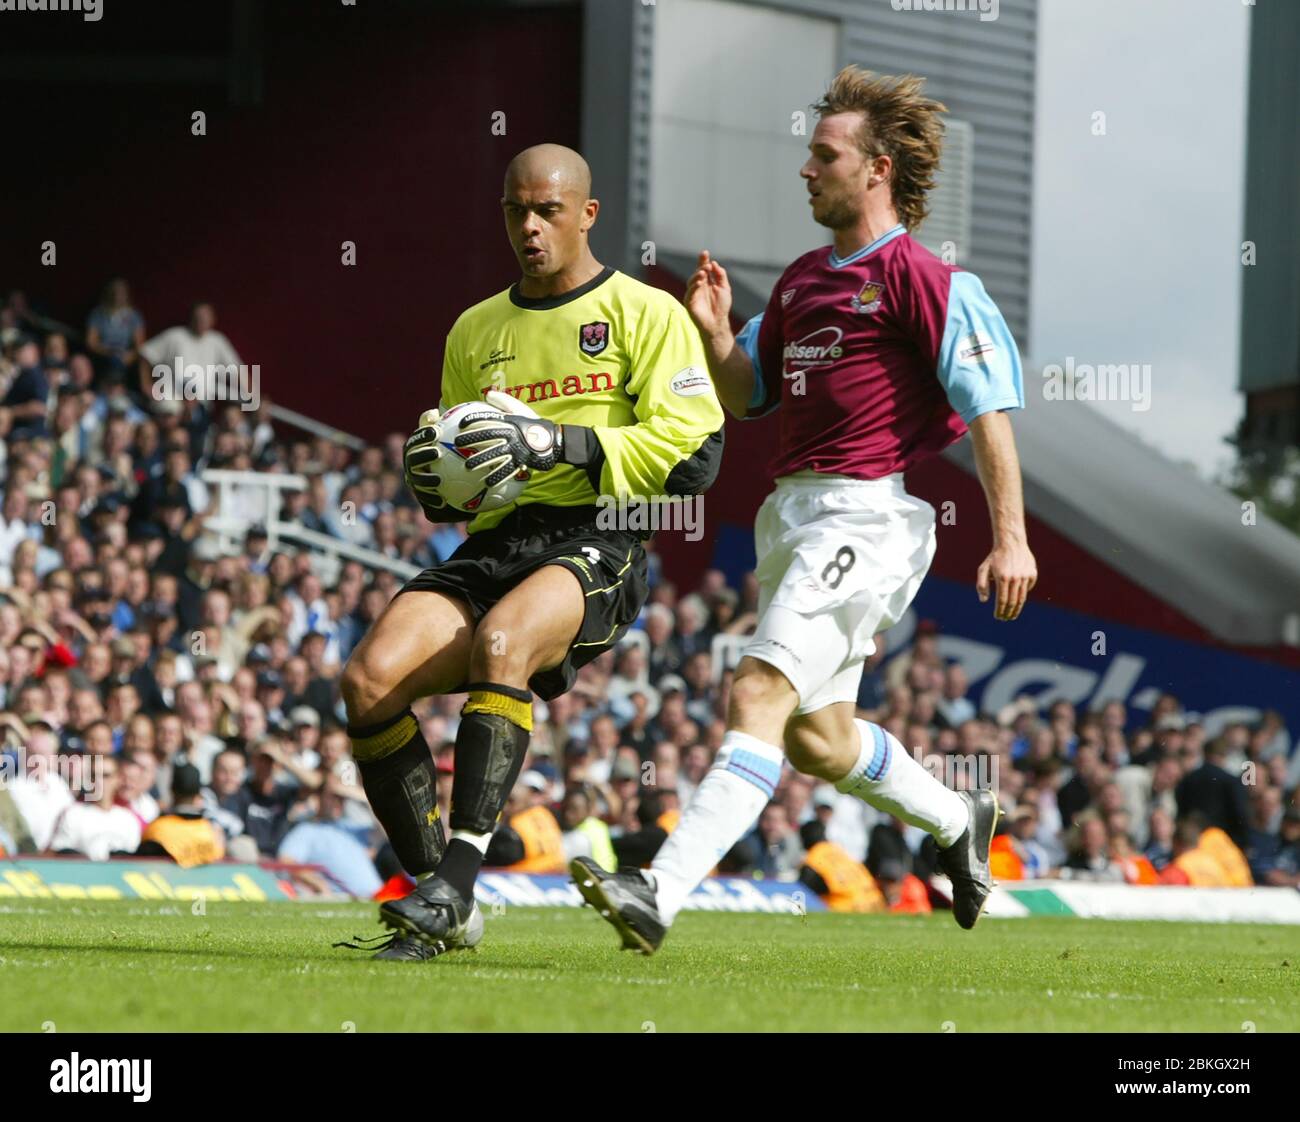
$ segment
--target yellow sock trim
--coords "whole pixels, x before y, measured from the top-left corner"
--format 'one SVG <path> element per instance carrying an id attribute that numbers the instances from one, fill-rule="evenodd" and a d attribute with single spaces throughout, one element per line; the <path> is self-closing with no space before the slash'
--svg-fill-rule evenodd
<path id="1" fill-rule="evenodd" d="M 408 713 L 395 724 L 372 736 L 352 739 L 353 756 L 359 761 L 370 762 L 386 757 L 410 742 L 420 729 L 414 716 Z"/>
<path id="2" fill-rule="evenodd" d="M 533 729 L 532 708 L 531 703 L 489 690 L 474 690 L 469 693 L 469 699 L 462 711 L 463 715 L 478 712 L 500 715 L 530 733 Z"/>

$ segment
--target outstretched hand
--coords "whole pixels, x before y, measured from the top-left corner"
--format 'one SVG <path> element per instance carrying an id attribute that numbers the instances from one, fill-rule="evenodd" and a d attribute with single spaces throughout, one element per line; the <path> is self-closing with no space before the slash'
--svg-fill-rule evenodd
<path id="1" fill-rule="evenodd" d="M 689 314 L 701 332 L 707 335 L 717 335 L 730 328 L 729 316 L 732 304 L 732 292 L 725 269 L 711 258 L 708 250 L 700 251 L 697 268 L 688 281 L 684 302 Z"/>
<path id="2" fill-rule="evenodd" d="M 1011 621 L 1019 616 L 1037 579 L 1037 567 L 1033 554 L 1024 542 L 996 545 L 979 567 L 976 586 L 980 601 L 988 602 L 991 584 L 996 592 L 994 616 L 998 620 Z"/>

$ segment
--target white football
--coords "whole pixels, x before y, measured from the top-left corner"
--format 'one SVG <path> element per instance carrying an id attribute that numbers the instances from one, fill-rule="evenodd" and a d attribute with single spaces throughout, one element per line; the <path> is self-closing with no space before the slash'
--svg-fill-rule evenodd
<path id="1" fill-rule="evenodd" d="M 498 418 L 501 411 L 483 403 L 464 403 L 452 407 L 436 421 L 437 441 L 442 453 L 436 462 L 429 466 L 425 479 L 450 506 L 465 513 L 477 514 L 496 509 L 514 501 L 523 492 L 531 473 L 525 468 L 493 487 L 485 488 L 478 476 L 465 469 L 464 462 L 482 448 L 473 445 L 457 449 L 454 440 L 463 428 L 477 420 Z"/>

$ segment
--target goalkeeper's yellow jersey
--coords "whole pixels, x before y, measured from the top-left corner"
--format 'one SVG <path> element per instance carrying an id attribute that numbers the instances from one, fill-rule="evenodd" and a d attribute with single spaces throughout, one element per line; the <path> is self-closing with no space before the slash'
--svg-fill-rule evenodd
<path id="1" fill-rule="evenodd" d="M 593 505 L 601 494 L 623 499 L 699 494 L 713 482 L 720 462 L 724 419 L 708 370 L 700 337 L 685 308 L 668 294 L 608 267 L 591 281 L 561 296 L 534 299 L 521 296 L 516 285 L 466 310 L 454 324 L 446 340 L 439 409 L 483 399 L 489 390 L 507 392 L 552 422 L 594 428 L 602 453 L 586 470 L 562 464 L 549 471 L 535 473 L 515 503 L 478 515 L 468 527 L 471 533 L 495 526 L 519 504 Z"/>

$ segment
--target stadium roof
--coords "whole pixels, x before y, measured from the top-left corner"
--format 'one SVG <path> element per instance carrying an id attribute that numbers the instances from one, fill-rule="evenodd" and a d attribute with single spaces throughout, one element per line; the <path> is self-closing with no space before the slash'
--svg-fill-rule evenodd
<path id="1" fill-rule="evenodd" d="M 1103 562 L 1121 570 L 1134 581 L 1227 643 L 1256 645 L 1300 645 L 1300 540 L 1262 514 L 1254 525 L 1243 524 L 1243 501 L 1167 458 L 1084 402 L 1047 401 L 1038 386 L 1026 381 L 1026 408 L 1016 418 L 1016 440 L 1022 463 L 1027 509 Z M 946 458 L 973 473 L 973 449 L 967 440 L 945 451 Z"/>

